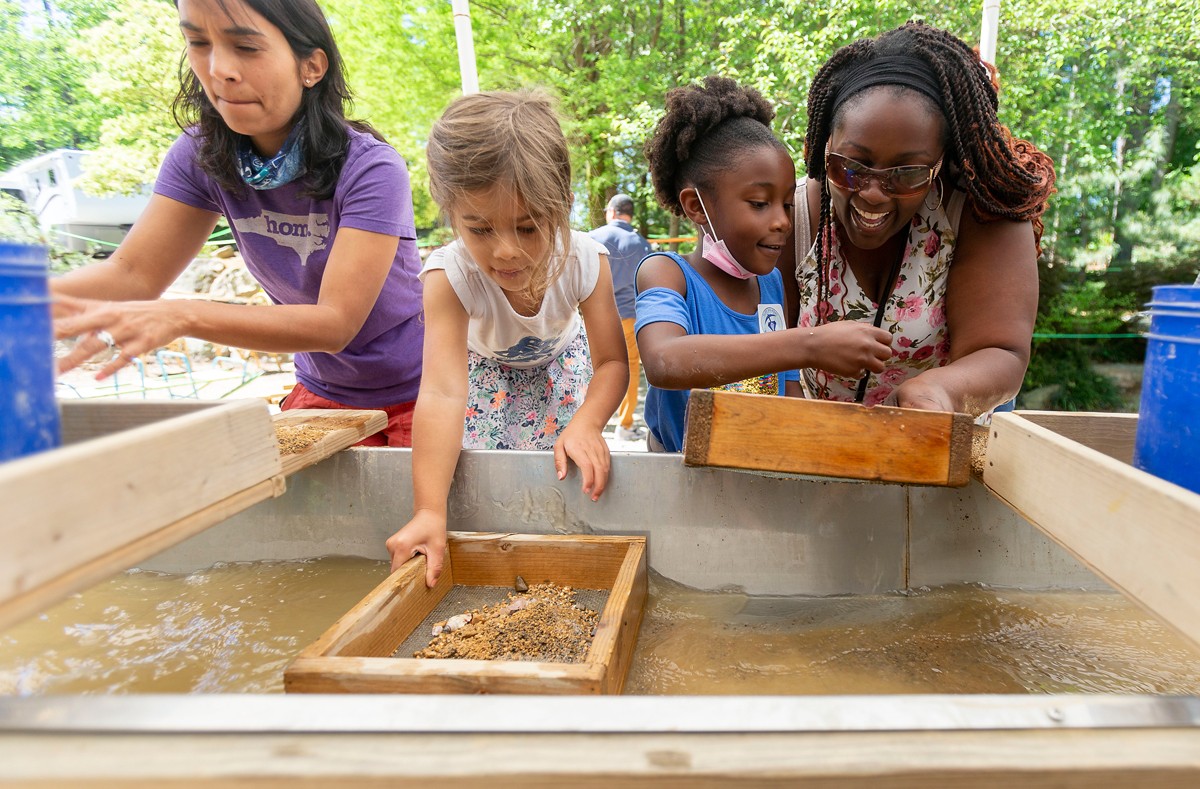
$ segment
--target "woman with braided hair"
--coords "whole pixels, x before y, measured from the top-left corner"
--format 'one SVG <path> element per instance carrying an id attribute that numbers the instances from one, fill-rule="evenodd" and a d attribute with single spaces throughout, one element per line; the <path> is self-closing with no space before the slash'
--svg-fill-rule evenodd
<path id="1" fill-rule="evenodd" d="M 806 393 L 815 398 L 983 414 L 1014 397 L 1028 364 L 1037 300 L 1037 261 L 1046 201 L 1053 191 L 1054 173 L 1050 159 L 1026 141 L 1014 139 L 997 118 L 997 93 L 991 70 L 966 43 L 948 33 L 922 23 L 910 23 L 871 39 L 860 40 L 838 50 L 817 73 L 809 93 L 805 156 L 807 178 L 798 184 L 794 244 L 789 243 L 778 264 L 787 281 L 789 319 L 801 328 L 841 321 L 872 322 L 892 333 L 892 355 L 882 372 L 864 370 L 850 377 L 810 367 L 800 372 Z"/>

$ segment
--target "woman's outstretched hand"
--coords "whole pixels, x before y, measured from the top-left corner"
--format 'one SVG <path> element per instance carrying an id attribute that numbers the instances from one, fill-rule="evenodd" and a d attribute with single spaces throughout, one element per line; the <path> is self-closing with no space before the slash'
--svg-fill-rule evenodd
<path id="1" fill-rule="evenodd" d="M 894 390 L 885 405 L 895 405 L 899 407 L 926 410 L 952 412 L 956 410 L 952 397 L 944 388 L 938 385 L 925 375 L 918 375 L 907 380 Z"/>
<path id="2" fill-rule="evenodd" d="M 55 339 L 81 338 L 73 349 L 58 361 L 58 371 L 62 373 L 74 368 L 110 347 L 117 352 L 96 375 L 97 381 L 108 377 L 143 354 L 163 347 L 186 333 L 178 310 L 161 301 L 116 302 L 92 300 L 57 294 L 53 306 Z"/>
<path id="3" fill-rule="evenodd" d="M 591 497 L 592 501 L 597 501 L 606 488 L 611 462 L 610 450 L 600 431 L 578 424 L 573 421 L 566 426 L 554 445 L 554 461 L 557 478 L 561 480 L 565 478 L 568 468 L 568 458 L 579 467 L 582 478 L 582 491 Z"/>

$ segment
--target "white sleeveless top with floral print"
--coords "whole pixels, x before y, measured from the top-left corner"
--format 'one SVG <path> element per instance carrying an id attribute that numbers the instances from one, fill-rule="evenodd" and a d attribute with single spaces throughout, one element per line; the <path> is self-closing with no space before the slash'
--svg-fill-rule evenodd
<path id="1" fill-rule="evenodd" d="M 864 405 L 884 404 L 902 382 L 924 371 L 948 364 L 950 347 L 945 304 L 947 280 L 956 242 L 957 229 L 965 194 L 955 189 L 946 202 L 931 212 L 923 203 L 914 216 L 896 285 L 888 298 L 881 325 L 892 333 L 893 355 L 882 373 L 870 375 Z M 839 235 L 833 232 L 829 268 L 829 302 L 822 311 L 832 320 L 873 321 L 879 305 L 863 291 L 840 251 Z M 802 208 L 797 226 L 797 280 L 799 291 L 799 327 L 816 326 L 817 294 L 816 244 L 807 242 L 812 238 L 805 194 L 805 179 L 798 184 L 796 205 Z M 826 371 L 810 368 L 802 370 L 802 382 L 808 398 L 853 402 L 860 379 L 842 377 Z"/>

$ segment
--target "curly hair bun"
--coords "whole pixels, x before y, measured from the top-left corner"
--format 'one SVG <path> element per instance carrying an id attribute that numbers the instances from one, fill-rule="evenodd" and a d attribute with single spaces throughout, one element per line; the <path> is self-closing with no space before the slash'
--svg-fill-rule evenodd
<path id="1" fill-rule="evenodd" d="M 776 112 L 760 92 L 726 77 L 708 76 L 701 83 L 672 89 L 666 95 L 666 111 L 644 147 L 656 195 L 661 205 L 677 215 L 683 214 L 678 192 L 689 186 L 709 186 L 714 174 L 735 166 L 739 153 L 766 145 L 787 150 L 769 128 Z"/>

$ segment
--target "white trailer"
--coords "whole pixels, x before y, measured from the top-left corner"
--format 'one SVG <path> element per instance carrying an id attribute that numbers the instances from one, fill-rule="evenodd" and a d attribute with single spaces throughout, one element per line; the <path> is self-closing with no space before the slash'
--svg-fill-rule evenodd
<path id="1" fill-rule="evenodd" d="M 0 175 L 0 190 L 20 199 L 30 206 L 47 238 L 64 247 L 77 251 L 95 251 L 112 248 L 121 241 L 149 201 L 151 190 L 148 185 L 135 195 L 97 196 L 87 194 L 77 186 L 83 172 L 83 162 L 92 152 L 69 149 L 59 149 L 26 161 Z"/>

